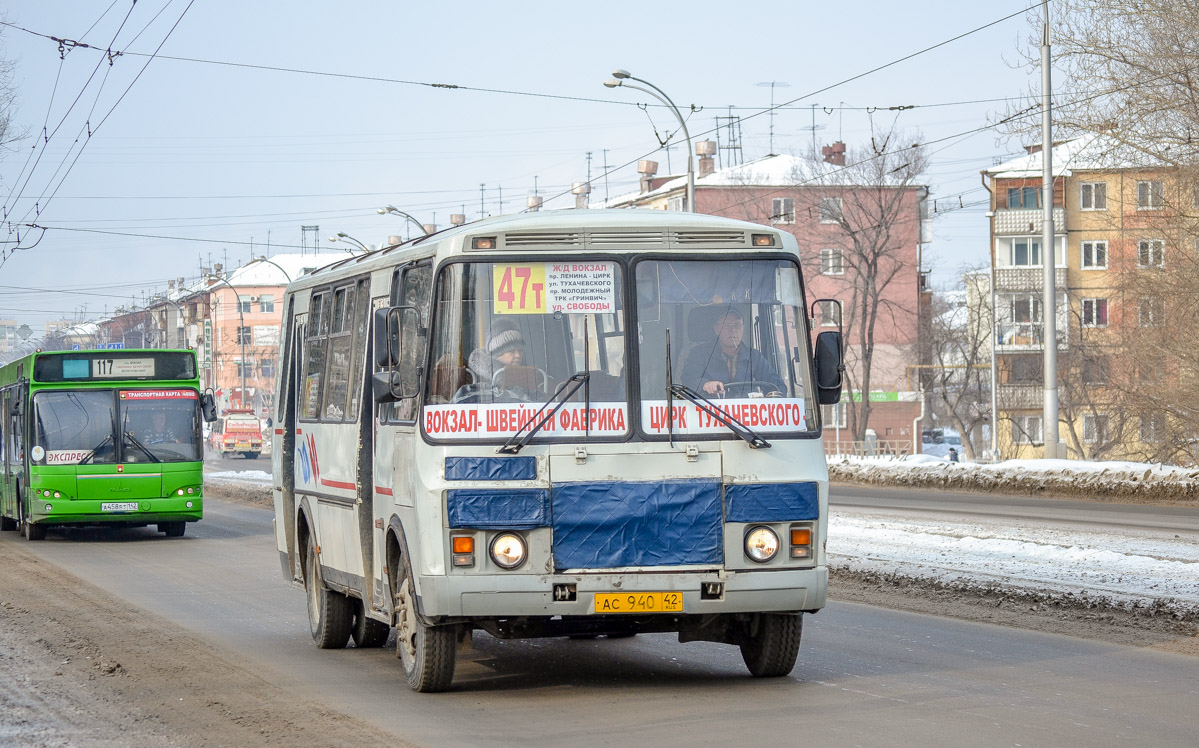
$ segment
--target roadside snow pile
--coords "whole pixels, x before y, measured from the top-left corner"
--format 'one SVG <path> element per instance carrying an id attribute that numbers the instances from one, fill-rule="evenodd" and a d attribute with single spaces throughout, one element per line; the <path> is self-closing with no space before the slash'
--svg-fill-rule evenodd
<path id="1" fill-rule="evenodd" d="M 831 481 L 892 486 L 924 487 L 951 490 L 1030 494 L 1053 494 L 1094 498 L 1136 498 L 1189 503 L 1199 501 L 1199 469 L 1130 462 L 1090 462 L 1070 460 L 1013 460 L 992 464 L 950 462 L 929 454 L 898 457 L 873 457 L 829 456 L 829 472 Z"/>
<path id="2" fill-rule="evenodd" d="M 230 494 L 238 494 L 243 498 L 253 499 L 257 503 L 271 503 L 272 475 L 264 471 L 247 471 L 243 472 L 229 471 L 204 473 L 205 493 L 218 498 L 225 498 Z"/>
<path id="3" fill-rule="evenodd" d="M 1032 525 L 1011 526 L 1010 521 L 978 519 L 969 522 L 917 519 L 892 512 L 836 508 L 830 512 L 828 552 L 830 568 L 852 572 L 914 578 L 958 589 L 1004 589 L 1022 591 L 1048 599 L 1065 597 L 1076 603 L 1110 606 L 1131 611 L 1154 609 L 1180 618 L 1199 619 L 1199 547 L 1195 540 L 1167 532 L 1131 530 L 1127 528 L 1084 530 Z"/>

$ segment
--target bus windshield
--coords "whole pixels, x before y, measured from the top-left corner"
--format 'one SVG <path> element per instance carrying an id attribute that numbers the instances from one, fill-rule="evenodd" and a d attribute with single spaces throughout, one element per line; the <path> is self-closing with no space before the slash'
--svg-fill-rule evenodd
<path id="1" fill-rule="evenodd" d="M 34 436 L 34 464 L 59 465 L 197 461 L 201 459 L 200 416 L 197 391 L 189 389 L 136 389 L 124 390 L 97 389 L 78 391 L 50 391 L 37 393 L 33 402 Z"/>
<path id="2" fill-rule="evenodd" d="M 806 324 L 798 268 L 791 260 L 726 259 L 722 260 L 642 260 L 635 265 L 638 333 L 640 356 L 641 427 L 649 435 L 728 435 L 728 428 L 691 400 L 677 400 L 678 384 L 696 399 L 707 399 L 722 413 L 756 432 L 787 435 L 816 429 L 815 404 L 810 378 Z"/>
<path id="3" fill-rule="evenodd" d="M 462 263 L 449 266 L 441 274 L 433 313 L 432 368 L 429 378 L 422 424 L 429 436 L 447 439 L 485 439 L 508 437 L 527 427 L 539 410 L 546 414 L 557 406 L 556 416 L 538 430 L 539 437 L 568 436 L 618 437 L 628 432 L 625 360 L 625 317 L 622 301 L 622 269 L 612 260 L 530 262 L 526 263 Z"/>

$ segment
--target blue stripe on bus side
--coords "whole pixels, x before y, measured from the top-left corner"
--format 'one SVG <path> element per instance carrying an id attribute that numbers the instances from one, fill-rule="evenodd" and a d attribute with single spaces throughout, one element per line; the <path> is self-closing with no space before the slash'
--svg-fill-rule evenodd
<path id="1" fill-rule="evenodd" d="M 796 483 L 754 484 L 732 484 L 725 486 L 725 519 L 729 522 L 779 522 L 818 519 L 818 488 L 815 482 Z"/>
<path id="2" fill-rule="evenodd" d="M 537 477 L 535 457 L 446 457 L 445 462 L 445 480 L 533 480 Z"/>
<path id="3" fill-rule="evenodd" d="M 450 528 L 505 529 L 529 529 L 550 526 L 550 502 L 549 491 L 544 489 L 452 489 L 447 491 L 447 515 Z"/>

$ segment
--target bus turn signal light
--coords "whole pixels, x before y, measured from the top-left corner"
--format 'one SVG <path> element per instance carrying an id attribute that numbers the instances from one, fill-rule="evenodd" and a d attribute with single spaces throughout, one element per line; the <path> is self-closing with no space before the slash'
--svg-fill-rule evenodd
<path id="1" fill-rule="evenodd" d="M 471 536 L 452 536 L 451 540 L 453 555 L 452 562 L 454 567 L 470 567 L 474 566 L 474 538 Z"/>
<path id="2" fill-rule="evenodd" d="M 774 235 L 770 234 L 752 234 L 752 245 L 755 247 L 771 247 L 775 246 Z"/>
<path id="3" fill-rule="evenodd" d="M 812 529 L 808 527 L 792 527 L 790 530 L 790 557 L 793 559 L 806 559 L 812 557 Z"/>

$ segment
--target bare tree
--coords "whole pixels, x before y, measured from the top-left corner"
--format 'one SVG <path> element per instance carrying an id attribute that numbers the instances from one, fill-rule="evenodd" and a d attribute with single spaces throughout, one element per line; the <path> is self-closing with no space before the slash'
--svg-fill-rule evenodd
<path id="1" fill-rule="evenodd" d="M 871 413 L 870 393 L 876 382 L 875 369 L 880 333 L 890 338 L 900 335 L 909 339 L 903 358 L 910 362 L 917 360 L 918 314 L 915 298 L 897 293 L 904 283 L 917 283 L 921 214 L 927 189 L 918 183 L 929 163 L 918 134 L 901 132 L 893 127 L 876 131 L 868 145 L 849 149 L 844 166 L 831 167 L 822 163 L 818 154 L 810 154 L 815 171 L 823 175 L 808 188 L 795 193 L 795 211 L 814 224 L 814 236 L 800 238 L 806 276 L 819 275 L 843 302 L 843 322 L 847 339 L 847 382 L 849 392 L 861 395 L 846 398 L 848 425 L 856 440 L 865 440 Z"/>
<path id="2" fill-rule="evenodd" d="M 966 457 L 971 460 L 977 459 L 977 444 L 981 437 L 982 426 L 990 422 L 990 338 L 993 327 L 989 302 L 968 304 L 966 294 L 989 293 L 989 288 L 976 283 L 963 294 L 938 294 L 933 297 L 927 325 L 926 352 L 927 369 L 923 381 L 932 401 L 932 411 L 941 423 L 950 423 L 963 437 L 962 442 Z M 967 282 L 976 275 L 967 273 Z"/>

